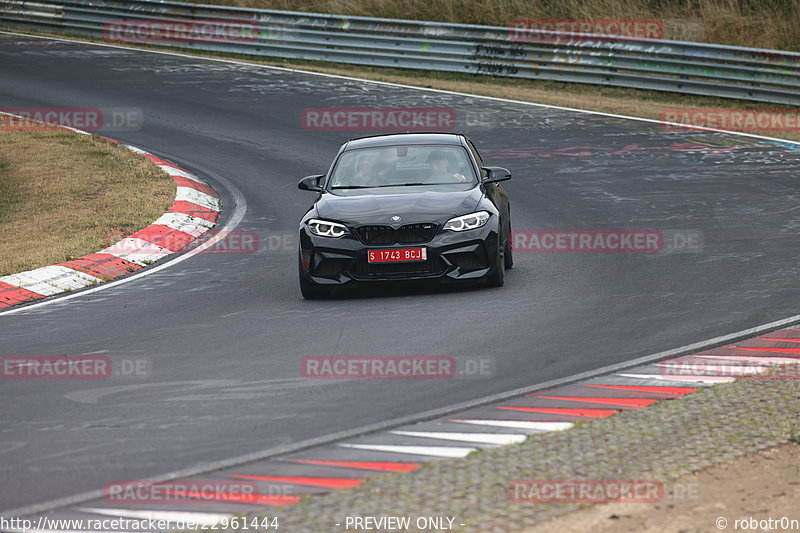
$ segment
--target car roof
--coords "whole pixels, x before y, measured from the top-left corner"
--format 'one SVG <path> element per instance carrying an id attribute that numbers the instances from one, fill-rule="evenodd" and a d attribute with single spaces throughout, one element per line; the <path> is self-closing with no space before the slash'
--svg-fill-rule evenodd
<path id="1" fill-rule="evenodd" d="M 345 151 L 370 147 L 391 146 L 410 144 L 425 144 L 452 145 L 461 146 L 465 137 L 463 134 L 456 133 L 426 132 L 408 133 L 386 134 L 360 138 L 349 140 L 343 148 Z"/>

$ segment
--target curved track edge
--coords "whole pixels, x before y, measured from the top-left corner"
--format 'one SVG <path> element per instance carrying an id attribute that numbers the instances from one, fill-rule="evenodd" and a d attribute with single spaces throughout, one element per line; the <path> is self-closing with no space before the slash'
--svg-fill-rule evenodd
<path id="1" fill-rule="evenodd" d="M 13 306 L 92 286 L 131 274 L 165 257 L 178 252 L 195 242 L 215 226 L 222 208 L 219 195 L 212 187 L 200 178 L 175 164 L 143 150 L 108 137 L 99 136 L 113 143 L 122 145 L 133 152 L 149 159 L 172 179 L 176 187 L 176 194 L 172 206 L 160 217 L 144 228 L 97 252 L 57 264 L 0 277 L 0 310 Z M 88 132 L 67 126 L 59 126 L 78 134 L 93 135 Z"/>

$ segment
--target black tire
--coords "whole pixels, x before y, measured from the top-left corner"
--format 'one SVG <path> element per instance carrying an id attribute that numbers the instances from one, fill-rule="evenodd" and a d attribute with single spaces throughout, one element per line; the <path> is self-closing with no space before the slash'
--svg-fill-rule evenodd
<path id="1" fill-rule="evenodd" d="M 504 252 L 504 265 L 505 269 L 511 269 L 514 263 L 513 258 L 512 237 L 510 227 L 506 237 Z"/>
<path id="2" fill-rule="evenodd" d="M 307 279 L 304 274 L 302 264 L 299 264 L 299 280 L 301 293 L 304 299 L 321 299 L 330 296 L 330 290 L 326 288 L 321 287 Z"/>
<path id="3" fill-rule="evenodd" d="M 504 283 L 504 270 L 505 272 L 504 263 L 504 247 L 500 247 L 497 254 L 494 271 L 487 277 L 487 285 L 490 287 L 501 287 Z"/>

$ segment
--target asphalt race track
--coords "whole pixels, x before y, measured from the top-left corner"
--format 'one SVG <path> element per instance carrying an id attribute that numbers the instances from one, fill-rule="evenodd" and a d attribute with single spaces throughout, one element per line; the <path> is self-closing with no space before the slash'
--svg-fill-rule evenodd
<path id="1" fill-rule="evenodd" d="M 148 361 L 147 375 L 106 380 L 2 380 L 0 392 L 0 509 L 12 509 L 99 488 L 110 480 L 132 480 L 280 446 L 566 376 L 747 328 L 797 313 L 797 235 L 800 230 L 799 150 L 787 144 L 715 132 L 666 131 L 654 123 L 206 60 L 14 36 L 0 37 L 0 107 L 121 108 L 142 111 L 142 128 L 101 132 L 179 163 L 212 183 L 223 196 L 223 225 L 237 209 L 247 208 L 237 229 L 258 233 L 261 245 L 257 253 L 205 253 L 123 285 L 0 317 L 0 355 L 64 355 L 97 354 Z M 509 167 L 514 229 L 651 229 L 701 237 L 700 245 L 687 250 L 680 238 L 658 253 L 517 253 L 504 287 L 497 289 L 438 290 L 420 289 L 346 295 L 326 301 L 303 301 L 297 285 L 295 229 L 312 196 L 296 189 L 300 177 L 325 171 L 340 144 L 349 138 L 377 132 L 309 131 L 300 124 L 304 108 L 426 107 L 449 108 L 491 165 Z M 299 362 L 309 355 L 441 355 L 491 358 L 496 368 L 492 377 L 445 380 L 328 380 L 303 378 Z"/>

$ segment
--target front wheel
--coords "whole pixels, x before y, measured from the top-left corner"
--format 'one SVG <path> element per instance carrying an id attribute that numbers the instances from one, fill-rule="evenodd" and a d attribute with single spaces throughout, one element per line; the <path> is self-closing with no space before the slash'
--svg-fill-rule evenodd
<path id="1" fill-rule="evenodd" d="M 306 299 L 321 299 L 330 296 L 330 290 L 326 288 L 323 288 L 309 280 L 308 280 L 304 274 L 302 264 L 299 264 L 299 283 L 302 296 Z"/>
<path id="2" fill-rule="evenodd" d="M 505 269 L 511 269 L 513 266 L 513 257 L 512 238 L 510 230 L 509 231 L 506 238 L 504 250 L 504 265 Z"/>
<path id="3" fill-rule="evenodd" d="M 499 287 L 504 285 L 504 273 L 505 269 L 504 252 L 505 247 L 503 247 L 498 249 L 498 251 L 493 272 L 487 277 L 487 285 L 491 287 Z"/>

